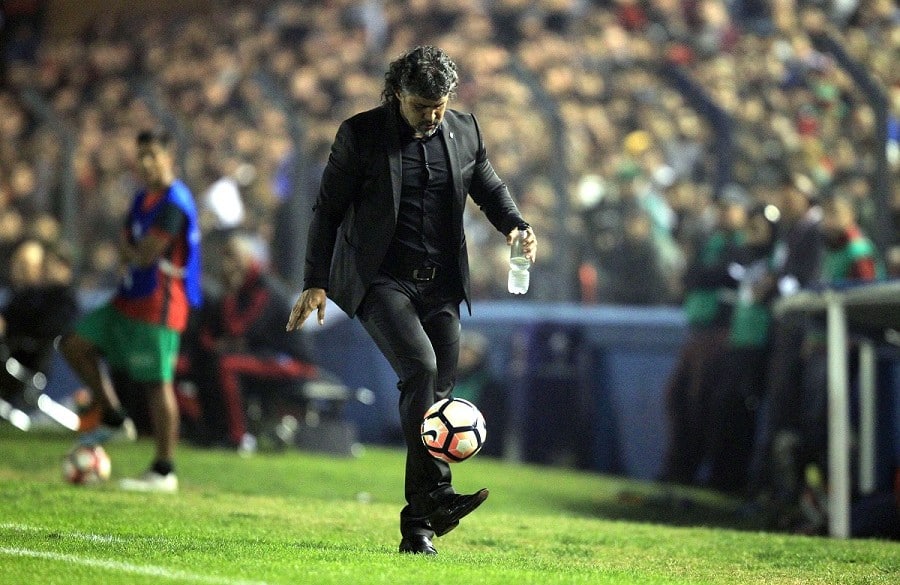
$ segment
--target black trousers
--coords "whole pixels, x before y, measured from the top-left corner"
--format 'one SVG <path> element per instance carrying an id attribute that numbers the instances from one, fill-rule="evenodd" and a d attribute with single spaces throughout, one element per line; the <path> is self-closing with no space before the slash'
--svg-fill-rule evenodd
<path id="1" fill-rule="evenodd" d="M 430 456 L 420 439 L 420 427 L 426 410 L 435 402 L 450 395 L 455 383 L 459 354 L 460 324 L 459 320 L 460 286 L 439 281 L 418 282 L 382 275 L 372 283 L 358 311 L 360 321 L 393 368 L 398 377 L 400 419 L 407 450 L 405 473 L 405 495 L 407 504 L 401 512 L 400 533 L 405 537 L 419 534 L 432 537 L 434 533 L 425 518 L 441 501 L 454 494 L 449 465 Z"/>

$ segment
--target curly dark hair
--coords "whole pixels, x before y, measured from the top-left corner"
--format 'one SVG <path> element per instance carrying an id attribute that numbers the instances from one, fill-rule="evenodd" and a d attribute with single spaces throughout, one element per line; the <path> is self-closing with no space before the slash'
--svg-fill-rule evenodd
<path id="1" fill-rule="evenodd" d="M 382 94 L 382 101 L 390 103 L 395 101 L 397 92 L 404 92 L 424 98 L 437 100 L 445 96 L 454 97 L 459 80 L 456 65 L 443 50 L 433 46 L 417 46 L 392 62 L 385 76 L 385 85 Z"/>

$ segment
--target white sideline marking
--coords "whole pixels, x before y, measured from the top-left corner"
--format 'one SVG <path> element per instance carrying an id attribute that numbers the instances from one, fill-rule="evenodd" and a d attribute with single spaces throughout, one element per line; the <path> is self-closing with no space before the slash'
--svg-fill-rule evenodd
<path id="1" fill-rule="evenodd" d="M 254 581 L 236 580 L 171 570 L 163 567 L 148 565 L 137 565 L 129 563 L 99 559 L 79 557 L 75 555 L 15 548 L 0 547 L 0 553 L 15 556 L 45 559 L 127 573 L 183 581 L 191 581 L 216 585 L 268 585 L 264 582 Z"/>
<path id="2" fill-rule="evenodd" d="M 18 557 L 36 558 L 61 562 L 132 574 L 182 581 L 188 581 L 213 585 L 269 585 L 263 581 L 253 581 L 205 575 L 169 569 L 165 567 L 149 565 L 141 565 L 111 560 L 82 557 L 76 555 L 11 547 L 0 547 L 0 554 Z M 112 536 L 73 532 L 63 532 L 64 537 L 95 542 L 126 542 L 124 538 Z M 52 530 L 16 523 L 0 523 L 0 529 L 24 532 L 53 532 Z"/>
<path id="3" fill-rule="evenodd" d="M 99 543 L 122 543 L 127 541 L 124 538 L 110 535 L 105 535 L 68 531 L 57 533 L 63 536 L 73 539 Z M 0 523 L 0 530 L 6 530 L 22 532 L 55 532 L 53 530 L 23 524 L 13 523 Z"/>
<path id="4" fill-rule="evenodd" d="M 38 558 L 126 573 L 183 581 L 190 581 L 215 585 L 269 585 L 264 582 L 239 580 L 190 573 L 149 565 L 137 565 L 123 562 L 81 557 L 75 555 L 16 548 L 0 547 L 0 554 L 23 557 Z"/>

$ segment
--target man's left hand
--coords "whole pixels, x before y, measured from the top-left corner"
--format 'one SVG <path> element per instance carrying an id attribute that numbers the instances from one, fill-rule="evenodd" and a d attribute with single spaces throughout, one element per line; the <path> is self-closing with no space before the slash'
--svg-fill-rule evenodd
<path id="1" fill-rule="evenodd" d="M 523 245 L 523 250 L 527 258 L 534 264 L 536 259 L 537 241 L 532 227 L 528 227 L 525 231 L 525 239 Z M 511 245 L 515 238 L 518 237 L 520 231 L 518 228 L 514 228 L 507 236 L 507 245 Z"/>

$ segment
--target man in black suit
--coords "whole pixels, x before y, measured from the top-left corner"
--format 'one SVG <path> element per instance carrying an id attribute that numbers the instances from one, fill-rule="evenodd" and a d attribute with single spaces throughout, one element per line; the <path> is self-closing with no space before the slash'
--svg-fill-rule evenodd
<path id="1" fill-rule="evenodd" d="M 440 49 L 425 45 L 411 50 L 390 64 L 380 106 L 352 117 L 341 123 L 324 173 L 309 232 L 303 290 L 292 311 L 286 329 L 298 329 L 314 310 L 320 325 L 324 323 L 326 295 L 351 317 L 357 316 L 399 377 L 401 423 L 407 447 L 405 493 L 407 504 L 401 512 L 401 553 L 437 554 L 431 539 L 446 534 L 489 496 L 486 488 L 468 496 L 455 493 L 448 464 L 429 456 L 420 439 L 420 424 L 428 407 L 451 394 L 455 381 L 459 350 L 459 306 L 464 299 L 470 311 L 469 274 L 463 218 L 466 196 L 471 196 L 509 243 L 523 230 L 526 254 L 533 262 L 538 243 L 488 159 L 475 116 L 446 108 L 459 83 L 455 63 Z"/>

